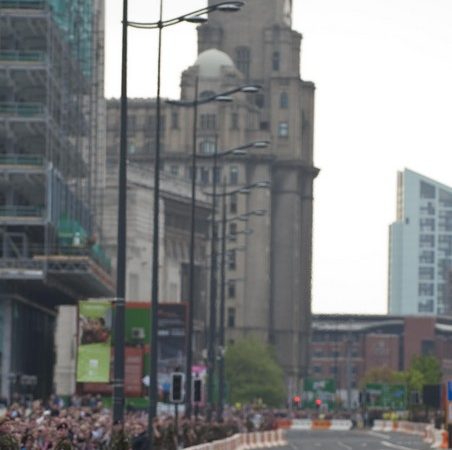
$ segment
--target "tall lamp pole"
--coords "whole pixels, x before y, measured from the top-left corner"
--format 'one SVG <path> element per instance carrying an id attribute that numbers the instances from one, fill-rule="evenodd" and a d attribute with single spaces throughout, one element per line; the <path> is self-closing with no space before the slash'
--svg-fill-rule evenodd
<path id="1" fill-rule="evenodd" d="M 154 191 L 153 208 L 154 212 L 153 221 L 152 271 L 151 302 L 150 323 L 151 323 L 150 346 L 150 373 L 149 396 L 148 425 L 148 434 L 150 442 L 150 449 L 152 450 L 153 444 L 153 421 L 156 416 L 158 391 L 158 382 L 157 378 L 158 374 L 157 366 L 158 360 L 158 314 L 159 292 L 159 224 L 160 170 L 160 137 L 161 127 L 160 102 L 161 66 L 161 48 L 162 32 L 163 28 L 174 25 L 181 22 L 203 23 L 207 20 L 200 15 L 213 11 L 234 12 L 239 10 L 244 5 L 244 1 L 234 0 L 220 2 L 175 18 L 163 21 L 162 15 L 163 5 L 163 0 L 160 0 L 160 8 L 159 21 L 150 23 L 130 22 L 124 22 L 129 26 L 136 28 L 147 29 L 158 29 L 157 87 L 156 112 L 157 116 L 156 121 L 156 146 L 154 158 Z"/>
<path id="2" fill-rule="evenodd" d="M 127 65 L 127 32 L 128 0 L 123 0 L 122 45 L 121 90 L 121 111 L 120 134 L 119 170 L 118 191 L 118 211 L 117 234 L 117 272 L 114 332 L 114 363 L 113 386 L 113 422 L 123 422 L 124 406 L 124 354 L 125 314 L 126 260 L 126 214 L 127 206 L 126 202 L 127 182 Z"/>
<path id="3" fill-rule="evenodd" d="M 220 294 L 220 324 L 219 343 L 220 349 L 219 372 L 219 384 L 218 415 L 218 419 L 221 423 L 223 421 L 224 401 L 224 374 L 225 366 L 224 362 L 225 340 L 225 280 L 226 236 L 226 180 L 224 177 L 223 181 L 222 216 L 222 228 L 221 251 L 221 256 L 220 275 L 221 279 Z"/>

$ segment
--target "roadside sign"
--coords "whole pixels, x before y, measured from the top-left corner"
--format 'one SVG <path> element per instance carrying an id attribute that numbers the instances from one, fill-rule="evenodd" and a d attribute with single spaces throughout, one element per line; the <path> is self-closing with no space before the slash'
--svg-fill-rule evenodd
<path id="1" fill-rule="evenodd" d="M 452 381 L 448 381 L 447 384 L 447 397 L 448 401 L 452 401 Z"/>

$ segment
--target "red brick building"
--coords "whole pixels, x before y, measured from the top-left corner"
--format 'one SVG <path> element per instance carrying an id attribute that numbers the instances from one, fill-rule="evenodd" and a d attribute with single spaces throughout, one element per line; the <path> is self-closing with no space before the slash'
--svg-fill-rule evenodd
<path id="1" fill-rule="evenodd" d="M 408 368 L 413 357 L 419 355 L 433 355 L 438 357 L 441 362 L 444 379 L 452 379 L 452 317 L 436 317 L 373 315 L 315 315 L 313 318 L 310 363 L 310 376 L 316 379 L 334 378 L 338 389 L 356 389 L 365 373 L 374 368 L 387 367 L 393 370 L 404 370 Z"/>

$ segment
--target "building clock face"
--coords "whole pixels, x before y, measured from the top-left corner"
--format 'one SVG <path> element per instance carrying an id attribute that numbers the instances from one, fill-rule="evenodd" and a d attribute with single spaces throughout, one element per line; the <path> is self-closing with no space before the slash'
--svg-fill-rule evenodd
<path id="1" fill-rule="evenodd" d="M 292 10 L 292 0 L 285 0 L 284 5 L 283 14 L 284 20 L 287 25 L 291 26 Z"/>

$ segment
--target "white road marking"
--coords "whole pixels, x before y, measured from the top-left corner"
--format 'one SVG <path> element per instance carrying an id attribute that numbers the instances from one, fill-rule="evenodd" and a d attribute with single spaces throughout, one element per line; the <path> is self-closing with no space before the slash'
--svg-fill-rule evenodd
<path id="1" fill-rule="evenodd" d="M 397 445 L 387 441 L 382 441 L 382 444 L 385 446 L 392 448 L 403 450 L 415 450 L 413 449 L 408 447 Z"/>
<path id="2" fill-rule="evenodd" d="M 340 446 L 343 448 L 345 448 L 347 450 L 353 450 L 353 448 L 339 441 L 338 444 Z"/>
<path id="3" fill-rule="evenodd" d="M 368 434 L 372 436 L 386 439 L 390 436 L 384 434 L 373 431 L 369 431 Z"/>

